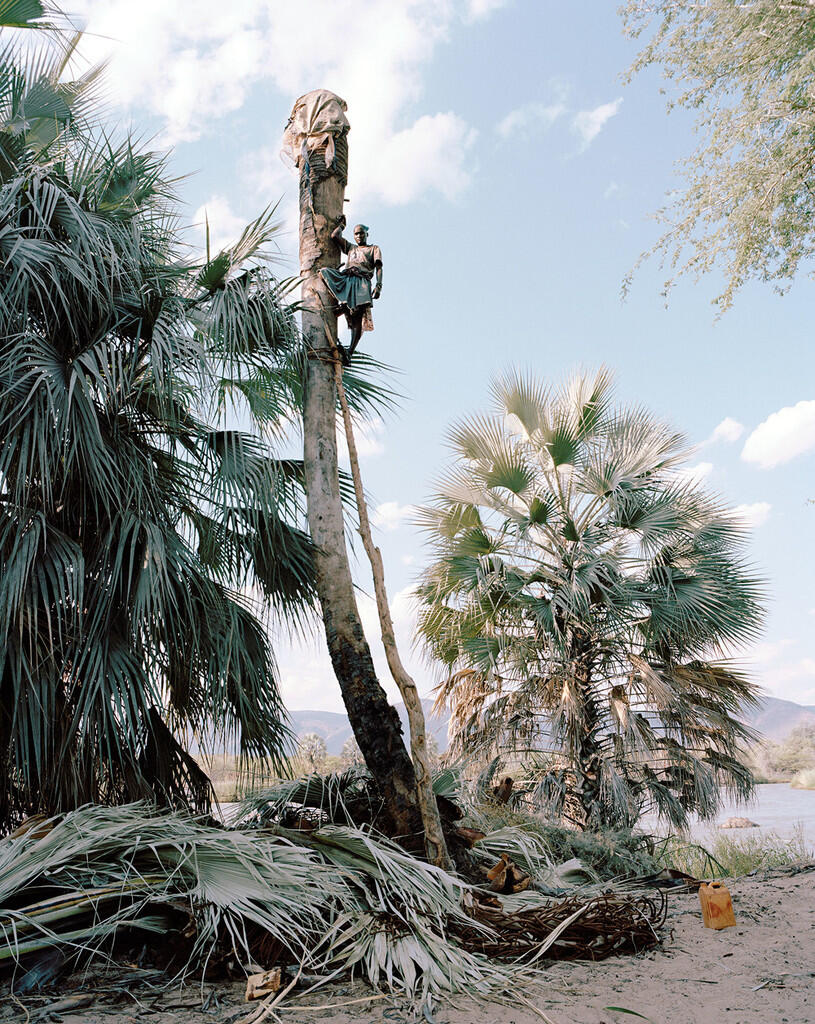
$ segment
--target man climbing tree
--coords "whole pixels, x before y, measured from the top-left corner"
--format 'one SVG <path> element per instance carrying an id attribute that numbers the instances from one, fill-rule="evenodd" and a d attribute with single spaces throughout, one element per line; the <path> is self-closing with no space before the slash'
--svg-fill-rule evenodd
<path id="1" fill-rule="evenodd" d="M 320 271 L 323 280 L 338 303 L 336 315 L 345 315 L 351 334 L 350 344 L 347 350 L 337 341 L 337 345 L 344 364 L 348 365 L 364 331 L 373 331 L 372 302 L 380 297 L 382 288 L 382 255 L 378 246 L 367 244 L 368 226 L 358 223 L 354 229 L 355 244 L 350 242 L 341 235 L 347 221 L 343 213 L 331 237 L 347 257 L 344 267 L 337 269 L 328 266 Z M 372 292 L 370 282 L 376 273 L 376 284 Z"/>

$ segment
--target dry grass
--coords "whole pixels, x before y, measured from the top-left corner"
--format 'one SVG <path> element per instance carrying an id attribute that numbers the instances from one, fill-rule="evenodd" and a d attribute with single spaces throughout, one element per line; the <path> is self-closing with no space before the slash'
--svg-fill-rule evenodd
<path id="1" fill-rule="evenodd" d="M 804 836 L 803 829 L 799 828 L 791 839 L 785 839 L 774 833 L 752 834 L 737 837 L 727 834 L 717 835 L 708 848 L 679 836 L 671 836 L 658 845 L 656 852 L 662 866 L 677 868 L 697 878 L 739 877 L 758 871 L 815 861 L 815 850 Z"/>
<path id="2" fill-rule="evenodd" d="M 294 779 L 317 772 L 321 774 L 339 771 L 348 766 L 348 760 L 336 755 L 330 755 L 322 761 L 317 768 L 301 755 L 296 755 L 288 759 L 285 774 L 271 772 L 259 762 L 251 762 L 241 767 L 238 757 L 226 754 L 198 756 L 197 762 L 210 778 L 217 798 L 220 803 L 238 802 L 260 791 L 276 785 L 283 778 Z"/>

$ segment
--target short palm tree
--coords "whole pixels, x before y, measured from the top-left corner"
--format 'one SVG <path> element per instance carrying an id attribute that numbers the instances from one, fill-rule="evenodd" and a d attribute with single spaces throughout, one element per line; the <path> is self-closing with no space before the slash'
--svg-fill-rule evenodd
<path id="1" fill-rule="evenodd" d="M 58 811 L 90 801 L 119 801 L 148 796 L 206 806 L 209 785 L 189 753 L 190 743 L 231 737 L 246 757 L 277 759 L 287 739 L 266 619 L 298 617 L 313 602 L 311 544 L 300 526 L 304 518 L 301 464 L 276 458 L 269 433 L 234 429 L 250 417 L 271 423 L 290 409 L 299 379 L 291 360 L 298 341 L 292 311 L 262 256 L 271 231 L 268 214 L 247 229 L 235 246 L 198 263 L 188 258 L 177 233 L 178 204 L 161 159 L 130 144 L 91 138 L 81 100 L 96 77 L 64 82 L 65 47 L 27 64 L 12 48 L 3 50 L 0 73 L 0 827 L 33 810 Z"/>
<path id="2" fill-rule="evenodd" d="M 741 707 L 755 698 L 755 686 L 723 658 L 737 645 L 756 636 L 762 619 L 762 585 L 742 560 L 743 529 L 735 518 L 681 469 L 689 453 L 683 438 L 642 408 L 614 406 L 611 376 L 604 370 L 594 375 L 576 375 L 558 390 L 515 373 L 493 381 L 494 413 L 466 420 L 451 429 L 455 463 L 443 478 L 434 502 L 420 513 L 432 546 L 432 562 L 422 576 L 420 631 L 430 653 L 446 667 L 440 698 L 453 704 L 454 744 L 462 751 L 500 752 L 522 758 L 532 750 L 545 768 L 538 791 L 548 807 L 578 827 L 631 822 L 649 806 L 677 825 L 690 813 L 715 814 L 721 787 L 743 796 L 750 792 L 751 776 L 738 760 L 738 744 L 750 735 L 738 719 Z"/>

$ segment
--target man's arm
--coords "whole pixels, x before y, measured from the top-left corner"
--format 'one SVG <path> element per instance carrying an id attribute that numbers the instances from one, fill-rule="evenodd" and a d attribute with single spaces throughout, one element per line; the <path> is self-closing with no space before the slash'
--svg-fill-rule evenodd
<path id="1" fill-rule="evenodd" d="M 372 294 L 373 299 L 379 299 L 382 289 L 382 268 L 381 251 L 379 257 L 375 262 L 376 284 Z"/>
<path id="2" fill-rule="evenodd" d="M 337 243 L 341 251 L 346 254 L 348 253 L 350 247 L 348 241 L 342 236 L 342 232 L 346 224 L 346 218 L 344 214 L 339 219 L 337 226 L 331 234 L 331 238 Z"/>

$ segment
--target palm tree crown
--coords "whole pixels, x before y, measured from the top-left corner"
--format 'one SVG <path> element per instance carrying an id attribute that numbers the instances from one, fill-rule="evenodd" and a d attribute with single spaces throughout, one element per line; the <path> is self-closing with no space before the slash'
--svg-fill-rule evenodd
<path id="1" fill-rule="evenodd" d="M 683 438 L 643 409 L 614 406 L 610 374 L 605 369 L 594 375 L 576 375 L 558 391 L 517 373 L 495 380 L 491 388 L 496 411 L 458 423 L 450 434 L 456 462 L 443 479 L 433 504 L 420 512 L 434 553 L 420 584 L 420 631 L 430 653 L 447 668 L 439 699 L 453 703 L 455 742 L 459 749 L 523 754 L 538 750 L 539 796 L 576 825 L 630 822 L 648 805 L 679 825 L 691 810 L 714 814 L 721 785 L 746 795 L 752 780 L 737 758 L 737 743 L 750 733 L 737 719 L 741 706 L 756 696 L 751 682 L 722 659 L 732 647 L 755 637 L 762 619 L 762 585 L 742 561 L 743 527 L 681 468 L 689 453 Z"/>
<path id="2" fill-rule="evenodd" d="M 235 246 L 197 263 L 187 258 L 177 236 L 177 202 L 161 158 L 132 146 L 90 137 L 78 99 L 95 76 L 64 84 L 65 51 L 31 65 L 7 49 L 0 84 L 0 824 L 35 810 L 57 811 L 91 800 L 124 800 L 147 796 L 208 803 L 208 782 L 184 748 L 186 739 L 233 736 L 246 756 L 276 759 L 288 739 L 264 615 L 298 616 L 312 601 L 311 544 L 303 530 L 302 465 L 276 458 L 267 435 L 232 428 L 235 407 L 269 423 L 291 407 L 300 380 L 291 358 L 298 341 L 292 312 L 262 257 L 271 229 L 268 213 L 248 228 Z M 42 111 L 49 96 L 74 111 L 50 117 Z"/>

